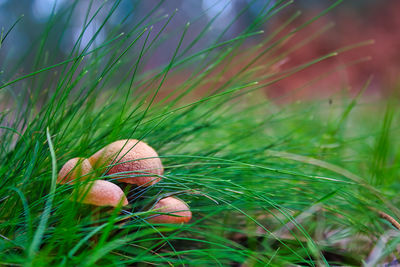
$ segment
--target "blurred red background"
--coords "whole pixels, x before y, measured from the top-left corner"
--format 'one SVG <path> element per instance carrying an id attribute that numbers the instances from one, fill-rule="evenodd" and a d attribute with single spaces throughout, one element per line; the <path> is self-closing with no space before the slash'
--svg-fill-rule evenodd
<path id="1" fill-rule="evenodd" d="M 389 97 L 394 96 L 399 88 L 400 82 L 400 17 L 397 13 L 400 9 L 400 1 L 379 1 L 363 9 L 338 7 L 333 13 L 329 13 L 297 33 L 290 41 L 283 46 L 282 51 L 291 47 L 320 30 L 332 21 L 335 25 L 309 43 L 287 56 L 285 63 L 281 65 L 279 69 L 284 70 L 338 50 L 338 48 L 356 44 L 364 41 L 373 40 L 370 44 L 355 48 L 318 63 L 285 79 L 266 89 L 267 94 L 273 98 L 280 98 L 293 100 L 303 98 L 326 97 L 344 90 L 353 94 L 360 90 L 372 75 L 371 83 L 367 89 L 365 95 L 373 97 Z M 296 20 L 295 25 L 300 25 L 308 19 L 322 11 L 317 9 L 307 8 L 299 20 Z M 279 20 L 274 22 L 277 28 L 285 19 L 283 15 Z M 308 84 L 312 81 L 317 79 L 321 77 L 320 81 Z"/>
<path id="2" fill-rule="evenodd" d="M 400 17 L 397 13 L 400 8 L 400 1 L 394 0 L 370 2 L 351 6 L 345 2 L 294 34 L 288 39 L 278 45 L 253 63 L 248 71 L 253 72 L 249 80 L 256 80 L 263 84 L 269 84 L 263 88 L 267 96 L 277 102 L 289 102 L 301 99 L 313 99 L 355 95 L 371 80 L 363 95 L 370 98 L 393 97 L 399 89 L 400 83 Z M 202 94 L 214 91 L 231 79 L 236 78 L 241 82 L 239 72 L 260 53 L 272 44 L 323 11 L 326 5 L 302 5 L 293 7 L 280 13 L 267 23 L 264 35 L 252 44 L 257 44 L 270 37 L 274 31 L 284 24 L 296 11 L 301 10 L 302 14 L 291 22 L 285 29 L 263 46 L 256 49 L 250 46 L 246 49 L 241 49 L 239 54 L 226 59 L 224 63 L 210 74 L 204 80 L 195 94 Z M 170 76 L 163 87 L 168 90 L 160 94 L 160 99 L 190 77 L 191 70 L 186 70 Z M 286 71 L 321 57 L 336 51 L 338 55 L 323 60 L 272 84 L 267 83 L 285 75 Z M 286 53 L 303 42 L 302 46 L 289 53 Z M 308 42 L 304 41 L 311 38 Z"/>

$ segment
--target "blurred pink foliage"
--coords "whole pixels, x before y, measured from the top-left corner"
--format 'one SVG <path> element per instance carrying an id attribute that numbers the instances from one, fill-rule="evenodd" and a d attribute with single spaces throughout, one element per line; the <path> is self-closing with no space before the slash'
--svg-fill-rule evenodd
<path id="1" fill-rule="evenodd" d="M 397 12 L 400 8 L 400 1 L 383 1 L 372 8 L 365 10 L 361 13 L 357 13 L 357 9 L 339 9 L 335 13 L 321 18 L 299 32 L 281 48 L 281 52 L 289 49 L 333 21 L 334 26 L 288 56 L 285 63 L 280 66 L 280 70 L 282 71 L 335 51 L 339 48 L 359 43 L 363 41 L 374 40 L 370 44 L 352 49 L 318 63 L 279 82 L 267 89 L 267 94 L 273 98 L 283 97 L 284 101 L 304 98 L 327 97 L 340 90 L 345 89 L 352 93 L 358 92 L 363 86 L 371 75 L 373 75 L 372 82 L 367 90 L 366 94 L 383 97 L 388 96 L 400 85 L 400 17 Z M 303 23 L 312 16 L 318 14 L 318 10 L 306 10 L 303 16 L 292 24 L 290 29 Z M 275 22 L 277 27 L 285 20 L 282 18 Z M 351 64 L 356 61 L 360 62 Z"/>
<path id="2" fill-rule="evenodd" d="M 264 89 L 269 98 L 277 102 L 289 102 L 301 99 L 315 99 L 341 95 L 354 96 L 362 89 L 371 76 L 372 80 L 364 94 L 368 97 L 391 97 L 400 85 L 400 17 L 396 15 L 400 8 L 400 0 L 389 0 L 358 9 L 354 7 L 350 8 L 344 4 L 293 34 L 290 38 L 274 46 L 274 42 L 286 37 L 292 30 L 307 22 L 314 16 L 318 15 L 322 11 L 309 8 L 303 9 L 303 14 L 291 23 L 287 27 L 264 46 L 256 48 L 250 46 L 246 49 L 241 48 L 240 52 L 231 57 L 224 59 L 221 65 L 208 74 L 197 87 L 199 89 L 192 93 L 197 97 L 229 85 L 231 81 L 239 81 L 244 77 L 249 81 L 259 81 L 259 84 L 266 84 Z M 187 69 L 169 75 L 163 86 L 165 90 L 158 95 L 160 99 L 167 95 L 186 80 L 191 80 L 191 70 Z M 275 30 L 282 26 L 295 10 L 291 10 L 281 14 L 269 22 L 265 35 L 261 41 L 270 36 Z M 271 84 L 272 81 L 277 80 L 286 75 L 286 71 L 326 55 L 338 51 L 338 55 L 323 60 L 285 78 Z M 289 53 L 287 52 L 311 37 L 311 40 L 300 47 Z M 263 50 L 269 50 L 268 52 L 259 57 Z M 257 58 L 248 69 L 246 66 Z M 245 73 L 242 72 L 243 68 L 247 68 Z M 352 47 L 352 49 L 342 49 Z"/>

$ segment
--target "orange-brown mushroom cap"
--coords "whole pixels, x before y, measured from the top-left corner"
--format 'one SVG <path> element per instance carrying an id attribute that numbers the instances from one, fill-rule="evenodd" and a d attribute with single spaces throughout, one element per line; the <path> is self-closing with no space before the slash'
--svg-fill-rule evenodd
<path id="1" fill-rule="evenodd" d="M 190 221 L 192 214 L 187 204 L 179 199 L 172 197 L 169 197 L 162 199 L 155 204 L 153 208 L 154 212 L 168 213 L 172 215 L 162 214 L 154 215 L 154 217 L 149 218 L 149 221 L 155 223 L 186 223 Z"/>
<path id="2" fill-rule="evenodd" d="M 59 172 L 58 175 L 57 179 L 57 183 L 66 184 L 64 183 L 69 183 L 73 184 L 76 180 L 88 179 L 89 178 L 88 174 L 93 171 L 92 165 L 90 163 L 88 159 L 80 158 L 76 157 L 78 158 L 73 158 L 66 162 Z"/>
<path id="3" fill-rule="evenodd" d="M 108 165 L 112 165 L 106 174 L 116 174 L 120 173 L 121 177 L 119 181 L 132 184 L 135 184 L 139 186 L 149 186 L 155 184 L 162 179 L 157 175 L 162 175 L 164 171 L 161 161 L 156 151 L 146 143 L 135 139 L 130 139 L 126 140 L 120 140 L 112 143 L 97 152 L 89 158 L 91 165 L 97 167 L 107 167 Z M 122 176 L 129 176 L 125 178 Z"/>
<path id="4" fill-rule="evenodd" d="M 122 203 L 122 206 L 129 205 L 128 201 L 124 193 L 120 187 L 110 182 L 102 180 L 97 180 L 92 182 L 87 185 L 80 188 L 78 192 L 79 196 L 78 197 L 78 201 L 83 203 L 88 204 L 99 206 L 110 206 L 115 207 Z"/>

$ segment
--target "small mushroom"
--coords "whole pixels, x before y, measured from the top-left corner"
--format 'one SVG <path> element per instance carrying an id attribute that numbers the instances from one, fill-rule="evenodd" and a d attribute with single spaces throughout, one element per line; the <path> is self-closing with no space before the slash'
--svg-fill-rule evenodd
<path id="1" fill-rule="evenodd" d="M 88 174 L 93 171 L 92 165 L 90 163 L 88 159 L 80 158 L 76 157 L 78 158 L 73 158 L 67 161 L 61 169 L 58 175 L 57 179 L 57 183 L 59 183 L 63 184 L 68 183 L 73 184 L 76 180 L 80 180 L 89 178 Z"/>
<path id="2" fill-rule="evenodd" d="M 102 180 L 97 180 L 90 183 L 78 189 L 78 201 L 87 204 L 99 206 L 108 206 L 117 207 L 121 202 L 123 207 L 124 206 L 129 204 L 127 199 L 124 193 L 120 187 L 110 182 Z"/>
<path id="3" fill-rule="evenodd" d="M 172 197 L 168 197 L 158 201 L 154 206 L 152 210 L 156 211 L 154 212 L 168 213 L 172 215 L 164 214 L 158 214 L 153 217 L 149 218 L 149 221 L 153 223 L 186 223 L 190 221 L 192 214 L 187 204 L 179 199 Z"/>
<path id="4" fill-rule="evenodd" d="M 155 184 L 162 179 L 157 175 L 162 175 L 164 170 L 160 158 L 155 150 L 144 142 L 134 139 L 127 139 L 114 142 L 101 149 L 89 158 L 91 165 L 97 167 L 103 167 L 111 165 L 107 173 L 108 174 L 115 174 L 120 173 L 125 176 L 130 176 L 126 178 L 119 179 L 119 181 L 132 184 L 135 184 L 139 186 L 149 186 Z M 154 174 L 158 176 L 152 176 L 151 174 Z"/>

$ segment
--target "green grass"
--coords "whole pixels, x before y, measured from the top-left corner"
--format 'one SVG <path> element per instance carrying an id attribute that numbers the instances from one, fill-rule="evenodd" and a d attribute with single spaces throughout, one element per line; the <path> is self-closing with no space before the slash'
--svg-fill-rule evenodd
<path id="1" fill-rule="evenodd" d="M 299 14 L 295 13 L 282 28 L 275 29 L 264 39 L 259 27 L 291 3 L 281 0 L 270 12 L 264 11 L 241 35 L 226 41 L 221 35 L 208 47 L 192 53 L 189 48 L 205 37 L 201 33 L 190 42 L 186 39 L 191 26 L 187 24 L 173 31 L 180 34 L 174 54 L 166 65 L 149 71 L 144 68 L 153 50 L 164 45 L 173 33 L 165 31 L 175 14 L 165 17 L 158 5 L 137 25 L 117 25 L 111 30 L 105 42 L 97 48 L 81 46 L 80 39 L 68 56 L 61 60 L 47 50 L 46 43 L 53 38 L 62 38 L 63 32 L 54 33 L 61 18 L 66 27 L 77 1 L 51 18 L 31 54 L 21 56 L 21 60 L 3 66 L 0 105 L 8 108 L 0 110 L 0 265 L 55 266 L 127 265 L 134 266 L 156 265 L 219 266 L 358 265 L 390 262 L 399 257 L 396 247 L 400 242 L 398 232 L 381 214 L 400 219 L 397 195 L 400 159 L 397 101 L 369 101 L 361 95 L 353 98 L 345 94 L 332 96 L 333 102 L 326 99 L 278 105 L 265 97 L 263 90 L 275 82 L 347 49 L 343 48 L 282 73 L 269 73 L 269 67 L 288 55 L 290 50 L 277 55 L 278 48 L 294 33 L 301 34 L 301 30 L 319 16 L 278 39 L 281 32 L 290 27 Z M 132 200 L 129 206 L 114 210 L 84 205 L 71 201 L 71 192 L 75 185 L 55 185 L 58 170 L 72 157 L 88 157 L 112 141 L 127 138 L 142 139 L 156 149 L 166 169 L 162 181 L 148 188 L 125 188 L 126 193 Z M 158 199 L 173 194 L 189 203 L 194 217 L 187 225 L 153 225 L 147 220 L 152 214 L 146 209 Z M 31 68 L 22 74 L 17 71 L 26 58 L 34 58 Z M 120 1 L 114 1 L 106 10 L 111 18 Z M 244 48 L 251 52 L 247 62 L 240 64 Z M 250 47 L 244 40 L 260 40 L 261 47 Z M 85 26 L 98 15 L 88 12 Z M 156 34 L 151 26 L 155 23 L 163 25 Z M 317 36 L 305 36 L 299 47 Z M 181 76 L 178 85 L 171 86 L 167 83 Z M 377 254 L 369 254 L 375 246 L 381 247 Z M 114 179 L 100 173 L 98 179 Z M 380 245 L 388 235 L 387 245 Z M 108 26 L 107 16 L 101 25 Z M 128 29 L 122 36 L 121 28 Z"/>

